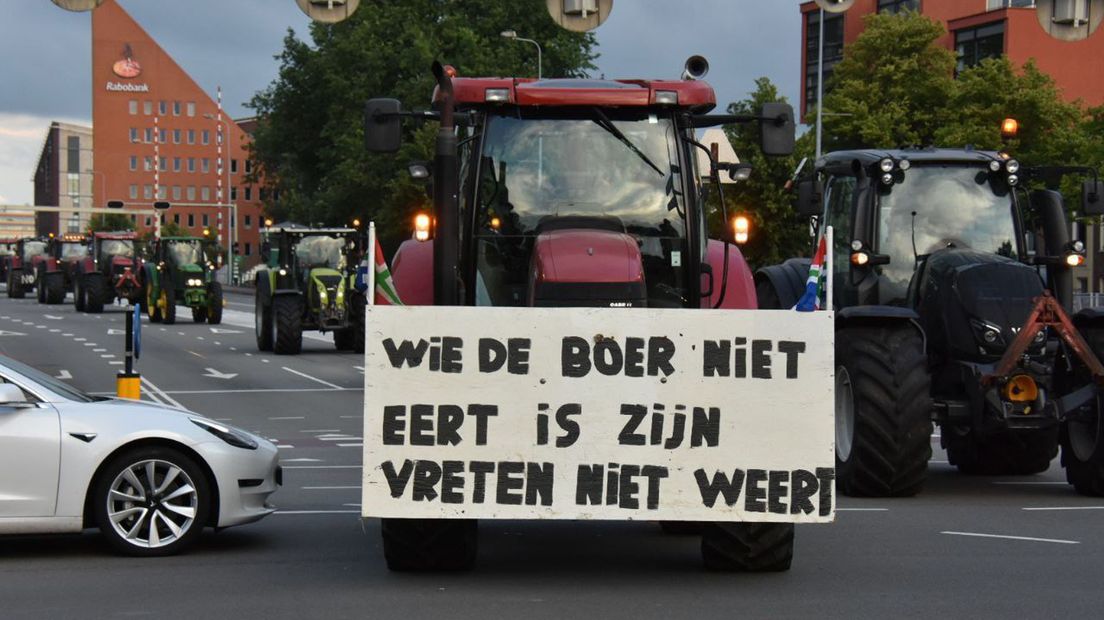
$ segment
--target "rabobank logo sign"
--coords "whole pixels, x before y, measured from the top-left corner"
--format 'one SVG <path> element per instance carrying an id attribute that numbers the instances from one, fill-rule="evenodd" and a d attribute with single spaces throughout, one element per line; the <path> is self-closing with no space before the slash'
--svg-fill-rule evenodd
<path id="1" fill-rule="evenodd" d="M 138 84 L 108 81 L 106 85 L 106 91 L 119 92 L 144 93 L 151 91 L 148 84 L 142 83 Z"/>
<path id="2" fill-rule="evenodd" d="M 122 58 L 113 64 L 112 70 L 114 74 L 120 78 L 131 79 L 138 77 L 143 71 L 138 61 L 134 59 L 133 50 L 128 42 L 122 50 Z M 142 83 L 119 82 L 107 81 L 106 90 L 113 92 L 144 93 L 150 91 L 148 84 Z"/>

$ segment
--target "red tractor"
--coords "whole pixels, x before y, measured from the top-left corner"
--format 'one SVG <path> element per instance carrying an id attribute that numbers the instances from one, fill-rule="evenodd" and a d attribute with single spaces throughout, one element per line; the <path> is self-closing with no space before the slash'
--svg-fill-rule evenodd
<path id="1" fill-rule="evenodd" d="M 81 234 L 67 234 L 62 237 L 50 237 L 47 246 L 47 253 L 35 264 L 35 284 L 38 303 L 57 304 L 63 303 L 66 295 L 72 286 L 71 275 L 75 270 L 76 264 L 88 256 L 88 236 Z"/>
<path id="2" fill-rule="evenodd" d="M 0 238 L 0 281 L 6 281 L 6 276 L 8 264 L 8 258 L 14 254 L 19 240 L 18 238 L 11 237 L 7 238 Z"/>
<path id="3" fill-rule="evenodd" d="M 6 286 L 8 298 L 23 298 L 27 290 L 33 287 L 35 283 L 34 268 L 45 256 L 47 248 L 47 239 L 30 237 L 17 240 L 12 254 L 4 258 Z"/>
<path id="4" fill-rule="evenodd" d="M 708 114 L 716 105 L 714 90 L 702 80 L 708 65 L 701 56 L 689 59 L 683 80 L 629 80 L 493 78 L 454 78 L 455 72 L 435 62 L 433 112 L 405 112 L 395 99 L 373 99 L 366 105 L 366 147 L 371 152 L 396 152 L 401 143 L 403 116 L 440 121 L 433 165 L 411 164 L 414 178 L 432 178 L 434 214 L 419 216 L 415 238 L 404 242 L 393 260 L 393 279 L 403 303 L 423 305 L 697 308 L 757 308 L 753 275 L 728 230 L 718 231 L 723 240 L 709 238 L 706 207 L 707 185 L 700 174 L 699 159 L 720 194 L 719 172 L 735 177 L 749 167 L 718 162 L 709 148 L 695 140 L 696 128 L 758 122 L 766 155 L 788 155 L 794 147 L 793 111 L 788 104 L 770 103 L 755 115 Z M 381 522 L 387 565 L 396 570 L 467 568 L 475 556 L 476 524 L 474 520 L 385 519 Z M 725 570 L 784 570 L 789 567 L 793 541 L 793 524 L 719 522 L 702 524 L 702 555 L 707 566 Z"/>
<path id="5" fill-rule="evenodd" d="M 97 313 L 117 299 L 124 299 L 133 304 L 142 301 L 143 289 L 141 278 L 142 264 L 137 251 L 137 235 L 133 232 L 97 232 L 92 234 L 88 254 L 81 260 L 75 263 L 73 275 L 74 306 L 79 311 Z"/>

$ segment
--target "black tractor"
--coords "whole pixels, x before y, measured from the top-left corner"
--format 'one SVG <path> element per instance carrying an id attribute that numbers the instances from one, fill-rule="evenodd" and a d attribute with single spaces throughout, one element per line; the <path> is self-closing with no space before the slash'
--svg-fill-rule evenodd
<path id="1" fill-rule="evenodd" d="M 319 228 L 279 227 L 265 229 L 261 252 L 267 268 L 256 275 L 255 326 L 258 348 L 262 351 L 273 351 L 278 354 L 297 354 L 301 351 L 303 330 L 333 332 L 336 349 L 364 353 L 364 324 L 366 299 L 363 293 L 355 289 L 356 267 L 363 253 L 362 232 L 352 228 Z"/>
<path id="2" fill-rule="evenodd" d="M 1028 189 L 1042 182 L 1053 188 L 1067 173 L 1092 174 L 1095 180 L 1084 182 L 1082 215 L 1104 214 L 1102 187 L 1090 169 L 1024 168 L 1004 154 L 971 150 L 908 149 L 848 151 L 828 154 L 817 161 L 813 175 L 798 184 L 798 211 L 815 219 L 822 233 L 829 224 L 835 229 L 831 260 L 834 277 L 833 305 L 836 311 L 836 447 L 838 488 L 845 494 L 864 496 L 911 496 L 920 491 L 926 477 L 934 421 L 950 462 L 964 473 L 1024 475 L 1046 471 L 1061 446 L 1068 479 L 1082 494 L 1104 495 L 1104 442 L 1100 421 L 1104 394 L 1097 389 L 1104 376 L 1097 357 L 1104 356 L 1104 311 L 1083 311 L 1068 319 L 1072 301 L 1072 269 L 1084 262 L 1084 243 L 1072 239 L 1061 195 L 1053 189 Z M 791 259 L 755 274 L 760 307 L 792 308 L 804 290 L 810 259 Z"/>

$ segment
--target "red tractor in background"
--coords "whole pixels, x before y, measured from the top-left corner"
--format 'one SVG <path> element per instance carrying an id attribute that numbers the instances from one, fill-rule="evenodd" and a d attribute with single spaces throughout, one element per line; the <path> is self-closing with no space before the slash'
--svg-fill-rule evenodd
<path id="1" fill-rule="evenodd" d="M 38 302 L 46 304 L 62 304 L 72 285 L 71 276 L 77 263 L 88 255 L 88 236 L 81 234 L 67 234 L 61 237 L 51 237 L 48 242 L 46 254 L 35 264 L 35 284 Z"/>
<path id="2" fill-rule="evenodd" d="M 137 235 L 133 232 L 96 232 L 91 235 L 89 252 L 83 259 L 75 263 L 72 277 L 75 308 L 79 311 L 97 313 L 117 299 L 124 299 L 133 304 L 140 303 L 143 297 L 143 287 L 141 279 L 142 265 L 137 248 Z"/>
<path id="3" fill-rule="evenodd" d="M 413 163 L 409 170 L 415 178 L 432 178 L 434 214 L 418 216 L 415 238 L 404 242 L 393 260 L 394 283 L 404 303 L 422 305 L 701 308 L 757 308 L 753 275 L 728 230 L 718 231 L 723 240 L 709 238 L 705 184 L 699 172 L 698 160 L 705 161 L 718 191 L 721 170 L 734 178 L 748 166 L 718 162 L 708 147 L 695 140 L 695 129 L 734 123 L 759 123 L 762 149 L 768 155 L 787 155 L 794 149 L 794 114 L 789 104 L 767 103 L 757 115 L 708 114 L 716 105 L 714 90 L 702 80 L 709 66 L 702 57 L 688 59 L 683 80 L 632 80 L 492 78 L 456 78 L 454 69 L 434 63 L 433 112 L 406 112 L 396 99 L 372 99 L 365 108 L 366 146 L 370 152 L 396 152 L 401 144 L 403 116 L 440 121 L 433 165 Z M 393 571 L 470 568 L 475 556 L 477 528 L 475 520 L 382 519 L 384 553 Z M 716 522 L 701 524 L 703 560 L 708 567 L 724 570 L 776 571 L 789 569 L 793 548 L 793 524 Z M 684 529 L 674 522 L 664 529 Z"/>
<path id="4" fill-rule="evenodd" d="M 47 246 L 47 240 L 42 238 L 30 237 L 17 240 L 12 254 L 4 259 L 7 294 L 9 298 L 23 298 L 27 290 L 33 287 L 35 283 L 34 268 L 46 254 Z"/>

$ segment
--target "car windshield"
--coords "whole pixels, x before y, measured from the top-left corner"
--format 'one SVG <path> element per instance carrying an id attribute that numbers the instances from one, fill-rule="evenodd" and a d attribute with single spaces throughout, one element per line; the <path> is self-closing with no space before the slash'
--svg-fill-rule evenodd
<path id="1" fill-rule="evenodd" d="M 46 252 L 46 242 L 40 241 L 25 241 L 23 247 L 23 260 L 30 261 L 33 257 L 41 255 Z"/>
<path id="2" fill-rule="evenodd" d="M 134 240 L 103 239 L 100 244 L 100 249 L 101 257 L 105 257 L 119 256 L 129 258 L 134 257 Z"/>
<path id="3" fill-rule="evenodd" d="M 917 260 L 938 250 L 946 248 L 970 249 L 1015 258 L 1018 254 L 1013 214 L 1012 192 L 1004 182 L 997 181 L 987 168 L 970 166 L 915 165 L 904 174 L 904 179 L 890 187 L 881 186 L 878 230 L 879 252 L 890 256 L 890 263 L 881 268 L 883 280 L 890 288 L 880 295 L 885 303 L 905 298 Z"/>
<path id="4" fill-rule="evenodd" d="M 77 242 L 66 242 L 62 244 L 61 253 L 61 258 L 77 258 L 86 255 L 86 247 L 84 244 Z"/>
<path id="5" fill-rule="evenodd" d="M 170 262 L 175 265 L 203 264 L 204 259 L 202 243 L 198 240 L 184 241 L 178 240 L 169 242 L 167 253 Z"/>
<path id="6" fill-rule="evenodd" d="M 477 303 L 489 305 L 516 305 L 524 302 L 530 253 L 535 236 L 544 230 L 571 226 L 621 230 L 635 237 L 642 253 L 650 306 L 683 306 L 687 300 L 686 279 L 682 268 L 687 250 L 682 186 L 676 132 L 672 119 L 648 112 L 585 108 L 552 116 L 537 116 L 528 110 L 490 118 L 483 140 L 474 208 L 474 231 L 480 247 L 477 251 Z"/>
<path id="7" fill-rule="evenodd" d="M 20 362 L 8 357 L 0 356 L 0 370 L 8 369 L 39 385 L 45 389 L 68 400 L 79 402 L 92 402 L 106 400 L 107 398 L 90 395 L 58 379 Z"/>
<path id="8" fill-rule="evenodd" d="M 301 269 L 328 268 L 340 270 L 345 269 L 345 256 L 343 252 L 346 240 L 342 237 L 323 236 L 319 235 L 304 237 L 294 245 L 294 252 Z"/>

